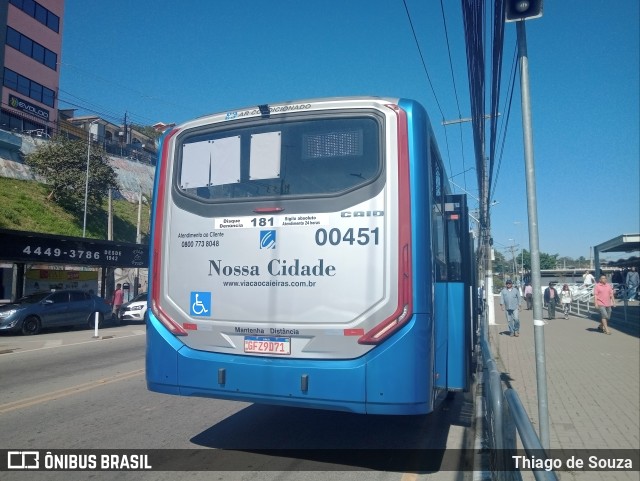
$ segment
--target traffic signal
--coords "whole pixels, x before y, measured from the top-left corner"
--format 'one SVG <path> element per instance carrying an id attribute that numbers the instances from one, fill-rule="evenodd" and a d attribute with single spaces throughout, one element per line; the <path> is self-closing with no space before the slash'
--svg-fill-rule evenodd
<path id="1" fill-rule="evenodd" d="M 505 5 L 505 21 L 510 22 L 541 17 L 543 10 L 543 0 L 506 0 Z"/>

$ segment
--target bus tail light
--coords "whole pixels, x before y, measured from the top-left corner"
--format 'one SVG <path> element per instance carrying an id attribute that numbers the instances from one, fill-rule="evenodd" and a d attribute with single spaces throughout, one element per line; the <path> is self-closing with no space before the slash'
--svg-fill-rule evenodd
<path id="1" fill-rule="evenodd" d="M 185 336 L 188 334 L 185 329 L 172 319 L 162 308 L 159 303 L 160 295 L 160 287 L 162 276 L 162 243 L 164 224 L 164 212 L 166 189 L 166 184 L 167 168 L 169 156 L 169 139 L 179 131 L 176 129 L 166 134 L 162 141 L 161 148 L 162 155 L 159 167 L 156 198 L 156 214 L 154 218 L 152 233 L 153 242 L 151 272 L 151 310 L 158 320 L 173 334 L 177 336 Z"/>
<path id="2" fill-rule="evenodd" d="M 378 344 L 395 332 L 409 320 L 412 314 L 412 307 L 411 296 L 412 292 L 411 279 L 411 272 L 408 266 L 400 265 L 404 267 L 400 269 L 398 289 L 399 288 L 398 296 L 399 308 L 389 317 L 359 338 L 358 344 Z M 408 250 L 408 246 L 405 245 L 403 250 Z"/>
<path id="3" fill-rule="evenodd" d="M 153 312 L 156 317 L 173 335 L 180 336 L 184 336 L 189 335 L 184 328 L 174 321 L 163 311 L 161 307 L 157 304 L 155 299 L 153 299 L 151 308 Z"/>
<path id="4" fill-rule="evenodd" d="M 367 333 L 358 340 L 358 344 L 378 344 L 389 336 L 403 325 L 408 320 L 410 312 L 409 305 L 404 305 L 402 311 L 399 316 L 394 315 L 383 322 Z"/>
<path id="5" fill-rule="evenodd" d="M 397 113 L 398 131 L 398 241 L 399 246 L 398 259 L 398 306 L 393 314 L 358 339 L 358 344 L 379 344 L 395 332 L 407 322 L 413 314 L 412 297 L 412 270 L 411 247 L 411 219 L 410 186 L 407 121 L 406 113 L 396 105 L 387 105 Z"/>

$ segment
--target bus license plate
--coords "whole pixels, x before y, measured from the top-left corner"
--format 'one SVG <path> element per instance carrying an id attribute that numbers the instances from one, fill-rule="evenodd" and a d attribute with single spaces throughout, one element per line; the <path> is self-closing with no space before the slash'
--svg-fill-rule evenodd
<path id="1" fill-rule="evenodd" d="M 290 338 L 276 337 L 252 336 L 246 336 L 244 339 L 244 353 L 251 353 L 267 354 L 280 355 L 291 355 L 291 342 Z"/>

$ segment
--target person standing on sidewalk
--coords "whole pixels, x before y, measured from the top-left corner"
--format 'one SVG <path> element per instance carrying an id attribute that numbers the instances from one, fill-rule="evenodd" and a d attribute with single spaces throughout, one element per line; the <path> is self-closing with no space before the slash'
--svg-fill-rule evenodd
<path id="1" fill-rule="evenodd" d="M 601 317 L 601 322 L 597 329 L 610 336 L 611 332 L 608 327 L 608 321 L 611 317 L 612 307 L 615 302 L 613 289 L 611 285 L 607 283 L 607 278 L 604 274 L 600 276 L 599 282 L 595 285 L 593 294 L 594 300 L 594 306 L 596 310 L 599 310 Z"/>
<path id="2" fill-rule="evenodd" d="M 520 325 L 519 316 L 519 311 L 521 299 L 518 289 L 513 289 L 512 281 L 508 280 L 505 287 L 501 292 L 500 301 L 501 309 L 506 312 L 506 316 L 510 334 L 510 336 L 518 337 Z"/>
<path id="3" fill-rule="evenodd" d="M 528 282 L 527 281 L 524 291 L 524 295 L 526 302 L 526 306 L 527 304 L 526 310 L 532 310 L 533 300 L 533 289 L 530 283 Z"/>
<path id="4" fill-rule="evenodd" d="M 635 300 L 636 294 L 638 290 L 640 283 L 640 276 L 635 267 L 632 266 L 626 275 L 626 296 L 628 301 Z"/>
<path id="5" fill-rule="evenodd" d="M 124 291 L 122 290 L 122 286 L 119 282 L 116 286 L 116 289 L 113 294 L 112 303 L 112 310 L 113 314 L 117 317 L 118 316 L 118 312 L 123 303 L 124 299 Z"/>
<path id="6" fill-rule="evenodd" d="M 544 301 L 547 306 L 548 310 L 548 319 L 550 320 L 555 319 L 555 310 L 556 306 L 559 301 L 559 296 L 557 291 L 554 286 L 554 282 L 550 282 L 548 288 L 545 289 L 544 294 Z"/>
<path id="7" fill-rule="evenodd" d="M 562 306 L 565 320 L 567 319 L 571 308 L 572 298 L 572 294 L 568 284 L 564 284 L 562 289 L 560 292 L 560 299 Z"/>

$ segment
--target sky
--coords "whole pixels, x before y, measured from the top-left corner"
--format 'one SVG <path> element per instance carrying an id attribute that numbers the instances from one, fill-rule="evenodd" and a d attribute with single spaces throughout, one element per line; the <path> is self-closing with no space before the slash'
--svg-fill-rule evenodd
<path id="1" fill-rule="evenodd" d="M 128 121 L 148 126 L 158 122 L 179 123 L 207 114 L 280 101 L 338 96 L 367 95 L 412 98 L 423 104 L 429 113 L 446 168 L 455 193 L 467 193 L 471 210 L 479 206 L 471 122 L 443 125 L 443 121 L 471 117 L 461 0 L 231 0 L 149 0 L 97 2 L 65 0 L 59 108 L 77 108 L 76 116 L 95 112 L 113 123 L 122 124 L 126 112 Z M 613 4 L 605 0 L 546 0 L 543 17 L 526 22 L 531 103 L 538 238 L 541 252 L 574 258 L 592 257 L 592 247 L 623 234 L 640 234 L 640 51 L 640 1 L 620 0 Z M 507 22 L 505 30 L 499 128 L 501 133 L 492 189 L 491 225 L 495 248 L 510 258 L 510 247 L 529 249 L 529 226 L 521 111 L 520 78 L 518 73 L 509 109 L 510 79 L 516 52 L 516 24 Z M 630 254 L 615 253 L 600 255 L 603 260 L 615 260 Z"/>

